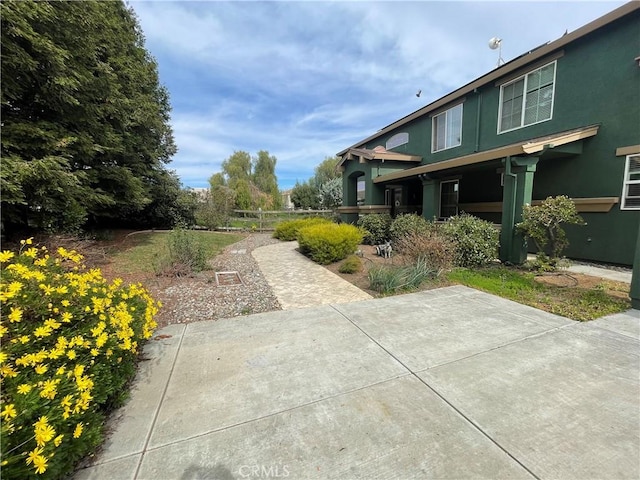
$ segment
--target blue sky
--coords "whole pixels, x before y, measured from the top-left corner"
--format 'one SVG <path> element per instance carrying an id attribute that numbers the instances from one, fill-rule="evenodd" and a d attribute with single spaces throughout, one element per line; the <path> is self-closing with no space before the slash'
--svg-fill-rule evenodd
<path id="1" fill-rule="evenodd" d="M 177 172 L 184 186 L 206 187 L 211 174 L 221 171 L 221 163 L 238 149 L 254 155 L 262 149 L 277 157 L 276 172 L 281 190 L 312 177 L 315 166 L 328 157 L 495 68 L 498 52 L 488 49 L 487 41 L 496 35 L 502 39 L 502 57 L 507 61 L 533 48 L 562 36 L 566 30 L 572 31 L 625 3 L 621 1 L 458 2 L 282 1 L 235 1 L 130 1 L 146 37 L 146 47 L 158 62 L 161 82 L 169 91 L 172 107 L 172 124 L 178 151 L 169 167 Z"/>

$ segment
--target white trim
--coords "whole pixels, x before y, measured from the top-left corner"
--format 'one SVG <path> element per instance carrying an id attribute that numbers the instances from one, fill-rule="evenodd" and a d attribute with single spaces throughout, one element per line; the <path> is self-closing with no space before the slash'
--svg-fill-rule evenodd
<path id="1" fill-rule="evenodd" d="M 640 206 L 626 206 L 627 194 L 627 187 L 630 185 L 640 185 L 640 180 L 630 180 L 630 161 L 632 157 L 637 157 L 640 161 L 640 154 L 632 154 L 626 156 L 625 167 L 623 181 L 623 185 L 620 206 L 620 210 L 640 210 Z"/>
<path id="2" fill-rule="evenodd" d="M 448 217 L 444 217 L 442 214 L 442 188 L 443 184 L 448 183 L 456 183 L 458 186 L 456 192 L 458 195 L 458 200 L 459 198 L 459 179 L 454 179 L 450 180 L 444 180 L 440 182 L 439 188 L 438 213 L 438 217 L 439 219 L 446 218 L 450 218 Z M 458 204 L 456 201 L 456 216 L 459 212 Z"/>
<path id="3" fill-rule="evenodd" d="M 555 92 L 557 69 L 557 60 L 554 60 L 530 71 L 505 83 L 500 85 L 499 104 L 497 124 L 497 133 L 498 135 L 548 121 L 553 119 L 553 114 L 555 103 Z M 527 82 L 528 76 L 534 72 L 542 69 L 554 63 L 552 98 L 551 96 L 551 106 L 550 117 L 545 119 L 530 123 L 524 125 L 524 120 L 526 108 Z M 506 130 L 501 130 L 503 101 L 503 94 L 504 88 L 517 82 L 522 79 L 524 79 L 520 125 Z"/>
<path id="4" fill-rule="evenodd" d="M 458 147 L 462 144 L 462 136 L 464 113 L 464 108 L 462 102 L 451 107 L 446 110 L 435 115 L 431 119 L 432 128 L 431 137 L 431 153 L 436 153 L 453 148 Z M 445 144 L 446 146 L 447 132 L 447 114 L 459 106 L 461 110 L 460 117 L 460 128 L 459 143 L 454 145 L 449 146 L 436 150 L 435 149 L 435 144 L 437 139 L 436 124 L 436 119 L 444 114 L 445 122 Z"/>

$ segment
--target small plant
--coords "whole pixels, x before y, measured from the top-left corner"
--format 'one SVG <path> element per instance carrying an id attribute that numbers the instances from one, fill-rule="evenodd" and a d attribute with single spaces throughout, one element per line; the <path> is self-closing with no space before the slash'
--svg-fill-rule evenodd
<path id="1" fill-rule="evenodd" d="M 383 214 L 368 214 L 364 215 L 358 219 L 357 225 L 365 231 L 364 240 L 364 244 L 373 245 L 381 244 L 388 240 L 390 234 L 389 230 L 392 222 L 392 218 L 389 214 L 385 213 Z"/>
<path id="2" fill-rule="evenodd" d="M 441 232 L 455 243 L 455 265 L 462 267 L 476 267 L 488 264 L 498 257 L 499 237 L 498 232 L 492 223 L 478 218 L 468 214 L 462 214 L 450 218 L 441 227 Z"/>
<path id="3" fill-rule="evenodd" d="M 193 232 L 178 228 L 172 231 L 169 236 L 167 242 L 167 250 L 165 254 L 158 254 L 154 266 L 157 275 L 184 276 L 207 269 L 206 255 L 205 248 L 196 238 Z"/>
<path id="4" fill-rule="evenodd" d="M 297 239 L 298 231 L 302 228 L 313 225 L 324 224 L 328 224 L 332 222 L 324 217 L 309 217 L 307 218 L 291 220 L 282 222 L 276 226 L 273 235 L 274 238 L 285 241 L 292 241 Z"/>
<path id="5" fill-rule="evenodd" d="M 345 259 L 340 266 L 338 272 L 346 274 L 353 274 L 361 271 L 363 267 L 361 258 L 355 255 L 351 255 Z"/>
<path id="6" fill-rule="evenodd" d="M 406 257 L 412 262 L 423 261 L 437 272 L 437 276 L 440 276 L 442 272 L 450 270 L 454 263 L 456 248 L 456 243 L 434 229 L 427 233 L 420 233 L 412 232 L 400 238 L 395 245 L 395 249 Z"/>
<path id="7" fill-rule="evenodd" d="M 156 326 L 154 319 L 160 305 L 153 300 L 141 285 L 123 285 L 121 280 L 106 282 L 99 269 L 86 269 L 78 253 L 60 247 L 54 252 L 49 252 L 46 247 L 35 247 L 30 239 L 23 241 L 19 252 L 3 251 L 0 255 L 1 272 L 0 291 L 1 323 L 0 376 L 2 388 L 0 397 L 2 478 L 67 478 L 77 461 L 94 450 L 102 438 L 105 415 L 126 396 L 127 384 L 134 374 L 137 355 L 143 342 L 150 337 Z"/>
<path id="8" fill-rule="evenodd" d="M 396 217 L 391 224 L 389 228 L 390 239 L 395 245 L 401 238 L 411 234 L 427 234 L 432 228 L 432 224 L 422 217 L 415 214 L 403 214 Z"/>
<path id="9" fill-rule="evenodd" d="M 515 226 L 522 233 L 533 240 L 539 252 L 544 252 L 547 247 L 552 258 L 559 258 L 563 250 L 567 247 L 569 243 L 562 225 L 567 224 L 583 225 L 587 224 L 577 212 L 574 202 L 567 196 L 561 195 L 554 197 L 548 197 L 539 205 L 534 206 L 530 205 L 524 205 L 522 216 L 523 220 Z"/>
<path id="10" fill-rule="evenodd" d="M 423 260 L 419 260 L 415 263 L 407 266 L 377 266 L 370 269 L 368 276 L 370 284 L 370 288 L 384 295 L 396 293 L 400 291 L 410 291 L 416 289 L 429 278 L 435 278 L 437 272 Z"/>
<path id="11" fill-rule="evenodd" d="M 322 264 L 328 264 L 341 260 L 354 253 L 358 245 L 362 242 L 363 236 L 363 232 L 355 226 L 347 224 L 322 223 L 305 227 L 299 230 L 297 239 L 302 253 L 308 256 L 317 263 Z"/>

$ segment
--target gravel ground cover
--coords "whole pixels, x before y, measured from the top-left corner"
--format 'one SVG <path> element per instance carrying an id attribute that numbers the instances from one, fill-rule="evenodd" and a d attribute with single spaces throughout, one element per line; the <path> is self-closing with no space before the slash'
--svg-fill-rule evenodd
<path id="1" fill-rule="evenodd" d="M 152 286 L 156 297 L 164 303 L 158 318 L 159 326 L 171 324 L 226 318 L 282 309 L 277 299 L 268 284 L 251 253 L 256 248 L 279 242 L 268 234 L 250 234 L 244 239 L 228 247 L 209 262 L 212 268 L 195 276 L 174 279 L 169 285 Z M 231 276 L 223 276 L 218 283 L 216 279 L 216 272 L 237 272 L 242 283 L 230 282 Z"/>

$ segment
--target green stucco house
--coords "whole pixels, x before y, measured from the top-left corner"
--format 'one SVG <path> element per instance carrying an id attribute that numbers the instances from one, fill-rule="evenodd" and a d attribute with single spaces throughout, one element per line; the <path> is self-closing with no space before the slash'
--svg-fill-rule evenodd
<path id="1" fill-rule="evenodd" d="M 633 1 L 554 41 L 539 47 L 499 67 L 390 125 L 339 153 L 344 195 L 340 214 L 344 221 L 355 222 L 362 214 L 388 212 L 393 216 L 414 211 L 428 219 L 443 220 L 458 213 L 467 212 L 501 225 L 501 260 L 520 264 L 527 256 L 524 242 L 513 227 L 521 218 L 522 206 L 561 194 L 570 196 L 588 225 L 567 227 L 570 245 L 565 254 L 571 258 L 626 265 L 633 265 L 640 224 L 640 2 Z"/>

